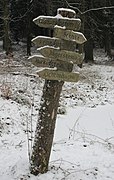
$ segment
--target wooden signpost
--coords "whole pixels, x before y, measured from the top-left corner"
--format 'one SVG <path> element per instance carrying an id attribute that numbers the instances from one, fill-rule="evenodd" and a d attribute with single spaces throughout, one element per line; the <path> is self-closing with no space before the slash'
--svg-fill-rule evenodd
<path id="1" fill-rule="evenodd" d="M 53 47 L 51 46 L 56 47 L 60 47 L 60 49 L 64 49 L 71 50 L 73 46 L 75 52 L 76 48 L 76 43 L 73 41 L 64 40 L 59 38 L 53 37 L 42 36 L 38 36 L 36 37 L 33 39 L 32 38 L 32 42 L 36 45 L 38 46 L 36 47 L 40 47 L 47 46 L 47 45 Z"/>
<path id="2" fill-rule="evenodd" d="M 79 78 L 79 73 L 72 73 L 74 63 L 80 64 L 83 59 L 82 54 L 76 53 L 76 43 L 82 44 L 87 39 L 80 33 L 74 31 L 78 31 L 80 29 L 81 23 L 80 19 L 70 18 L 71 17 L 75 17 L 75 12 L 69 9 L 59 8 L 57 11 L 58 13 L 56 17 L 46 16 L 40 16 L 33 21 L 41 27 L 50 28 L 54 28 L 55 26 L 54 34 L 56 37 L 51 38 L 47 37 L 43 37 L 39 36 L 33 39 L 33 41 L 39 48 L 39 52 L 43 55 L 35 55 L 29 58 L 35 66 L 42 67 L 49 67 L 48 69 L 44 69 L 36 73 L 40 76 L 45 79 L 45 82 L 42 95 L 40 106 L 39 114 L 36 129 L 32 153 L 31 158 L 31 165 L 30 169 L 32 174 L 36 175 L 44 173 L 48 171 L 48 167 L 51 150 L 54 135 L 54 131 L 56 122 L 57 111 L 59 102 L 60 95 L 64 81 L 71 82 L 77 82 Z M 62 26 L 59 29 L 58 26 Z"/>

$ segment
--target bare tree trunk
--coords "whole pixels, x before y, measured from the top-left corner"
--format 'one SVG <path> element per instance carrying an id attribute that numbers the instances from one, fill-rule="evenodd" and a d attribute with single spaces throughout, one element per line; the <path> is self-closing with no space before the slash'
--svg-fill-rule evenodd
<path id="1" fill-rule="evenodd" d="M 86 37 L 88 40 L 85 44 L 84 49 L 85 55 L 84 60 L 86 63 L 91 62 L 95 61 L 94 60 L 93 55 L 93 42 L 92 37 L 91 39 L 89 35 L 88 37 L 86 32 Z M 89 30 L 88 29 L 88 31 L 89 31 Z"/>
<path id="2" fill-rule="evenodd" d="M 85 20 L 85 16 L 83 16 L 79 15 L 82 17 L 80 17 L 82 21 L 81 28 L 81 32 L 84 33 L 84 26 Z M 85 10 L 85 0 L 81 0 L 81 7 L 80 9 L 83 13 Z M 82 44 L 78 45 L 79 51 L 79 53 L 83 53 L 84 51 L 84 46 L 85 45 Z M 84 63 L 82 63 L 78 65 L 81 69 L 82 68 L 82 64 Z"/>
<path id="3" fill-rule="evenodd" d="M 93 52 L 93 41 L 92 32 L 93 24 L 91 22 L 91 16 L 90 14 L 86 14 L 84 18 L 85 18 L 84 25 L 84 32 L 87 39 L 87 41 L 84 45 L 84 49 L 85 55 L 84 60 L 87 64 L 87 62 L 92 62 L 94 61 Z M 87 6 L 86 8 L 88 9 L 89 7 L 93 8 L 92 0 L 88 0 L 90 1 L 85 1 L 85 5 Z"/>
<path id="4" fill-rule="evenodd" d="M 9 54 L 11 51 L 11 43 L 9 35 L 10 30 L 9 25 L 9 13 L 10 15 L 9 10 L 9 1 L 8 0 L 4 0 L 2 3 L 3 13 L 3 30 L 4 34 L 3 41 L 3 48 L 6 52 L 6 54 Z"/>
<path id="5" fill-rule="evenodd" d="M 31 54 L 31 27 L 30 18 L 28 16 L 27 25 L 27 56 L 30 56 Z"/>
<path id="6" fill-rule="evenodd" d="M 111 41 L 110 28 L 107 24 L 104 29 L 104 37 L 105 43 L 104 41 L 105 45 L 105 50 L 108 56 L 111 57 Z"/>
<path id="7" fill-rule="evenodd" d="M 52 0 L 48 0 L 46 3 L 46 15 L 52 16 Z M 50 36 L 52 36 L 52 30 L 51 29 L 47 29 L 47 34 Z"/>
<path id="8" fill-rule="evenodd" d="M 30 0 L 27 0 L 27 17 L 26 18 L 27 22 L 26 26 L 27 38 L 27 56 L 30 56 L 31 54 L 31 4 Z"/>
<path id="9" fill-rule="evenodd" d="M 105 51 L 110 58 L 111 56 L 111 40 L 110 25 L 110 20 L 111 22 L 110 17 L 108 13 L 110 11 L 106 12 L 105 13 L 104 15 L 105 19 L 105 23 L 103 29 L 104 41 L 104 45 Z M 110 0 L 106 1 L 106 0 L 104 2 L 104 6 L 111 6 L 111 4 Z"/>

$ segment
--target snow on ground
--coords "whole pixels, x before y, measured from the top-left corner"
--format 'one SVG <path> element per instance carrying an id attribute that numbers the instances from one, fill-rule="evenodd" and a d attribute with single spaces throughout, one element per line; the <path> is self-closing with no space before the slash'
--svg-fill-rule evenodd
<path id="1" fill-rule="evenodd" d="M 58 114 L 52 151 L 50 160 L 49 171 L 45 174 L 37 176 L 34 176 L 29 173 L 29 158 L 28 154 L 31 153 L 31 148 L 33 141 L 33 137 L 36 123 L 38 114 L 39 106 L 44 80 L 35 76 L 36 68 L 30 64 L 27 67 L 22 64 L 27 64 L 26 60 L 23 62 L 18 63 L 18 53 L 14 56 L 16 57 L 11 63 L 16 66 L 19 65 L 12 73 L 9 73 L 9 66 L 11 70 L 12 68 L 10 63 L 4 72 L 0 71 L 0 96 L 0 152 L 0 180 L 45 180 L 43 179 L 52 180 L 96 180 L 94 179 L 103 180 L 114 180 L 114 63 L 108 60 L 103 51 L 101 50 L 95 52 L 95 64 L 84 64 L 82 70 L 74 66 L 74 71 L 80 71 L 80 80 L 77 84 L 71 83 L 65 83 L 63 89 L 60 100 L 59 114 Z M 0 58 L 0 68 L 9 63 L 6 59 Z M 1 52 L 1 57 L 5 57 L 4 56 Z M 28 138 L 30 139 L 28 144 Z M 29 135 L 27 132 L 28 129 Z"/>

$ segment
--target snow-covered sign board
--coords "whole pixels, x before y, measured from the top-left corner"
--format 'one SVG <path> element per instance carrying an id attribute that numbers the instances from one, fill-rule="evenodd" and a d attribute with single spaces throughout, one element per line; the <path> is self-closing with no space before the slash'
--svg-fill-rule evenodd
<path id="1" fill-rule="evenodd" d="M 49 67 L 53 68 L 56 67 L 58 69 L 65 69 L 63 70 L 67 69 L 68 66 L 72 64 L 73 63 L 68 62 L 68 63 L 57 59 L 53 60 L 49 58 L 43 57 L 45 56 L 38 55 L 34 55 L 28 58 L 28 61 L 29 59 L 32 63 L 32 64 L 38 67 Z"/>
<path id="2" fill-rule="evenodd" d="M 81 21 L 80 19 L 72 18 L 58 17 L 54 16 L 56 17 L 50 16 L 40 16 L 38 17 L 33 20 L 35 24 L 39 25 L 40 27 L 49 28 L 54 28 L 55 25 L 62 26 L 60 27 L 65 27 L 66 29 L 73 30 L 79 30 L 81 26 Z"/>
<path id="3" fill-rule="evenodd" d="M 32 42 L 38 46 L 39 47 L 40 47 L 48 45 L 49 46 L 60 47 L 61 43 L 61 40 L 57 38 L 52 37 L 51 39 L 51 37 L 43 36 L 37 36 L 36 38 L 32 39 Z"/>
<path id="4" fill-rule="evenodd" d="M 71 48 L 72 47 L 75 51 L 76 47 L 76 42 L 72 41 L 64 40 L 59 38 L 44 36 L 38 36 L 33 39 L 32 40 L 33 43 L 38 47 L 46 46 L 49 45 L 47 46 L 60 47 L 61 49 L 65 49 L 70 50 Z"/>
<path id="5" fill-rule="evenodd" d="M 49 67 L 51 63 L 51 60 L 48 58 L 46 58 L 40 55 L 34 55 L 30 57 L 29 60 L 31 60 L 33 65 L 37 66 L 38 67 Z"/>
<path id="6" fill-rule="evenodd" d="M 32 42 L 38 47 L 42 47 L 45 46 L 49 45 L 47 46 L 60 47 L 61 49 L 65 49 L 70 50 L 71 48 L 74 49 L 75 52 L 76 47 L 76 43 L 74 41 L 68 40 L 70 41 L 66 40 L 64 40 L 59 38 L 44 36 L 38 36 L 36 37 L 33 39 L 32 38 Z"/>
<path id="7" fill-rule="evenodd" d="M 38 49 L 41 54 L 46 57 L 54 59 L 58 59 L 63 61 L 72 62 L 75 64 L 80 64 L 83 60 L 82 54 L 78 54 L 80 53 L 70 51 L 62 50 L 52 47 L 46 46 L 43 47 Z"/>
<path id="8" fill-rule="evenodd" d="M 76 43 L 81 44 L 85 42 L 86 40 L 85 36 L 80 32 L 76 32 L 80 29 L 81 25 L 81 20 L 75 17 L 76 14 L 75 11 L 68 9 L 60 8 L 57 10 L 57 14 L 55 17 L 51 16 L 40 16 L 36 18 L 33 20 L 35 24 L 39 25 L 41 27 L 49 28 L 53 28 L 54 30 L 54 37 L 40 36 L 38 36 L 31 41 L 38 46 L 38 50 L 41 55 L 33 56 L 29 59 L 31 59 L 33 64 L 38 67 L 56 67 L 58 71 L 54 71 L 54 74 L 57 74 L 56 79 L 60 80 L 58 73 L 59 70 L 63 70 L 62 71 L 64 75 L 64 71 L 69 71 L 70 73 L 70 67 L 74 64 L 81 64 L 83 60 L 83 56 L 77 51 L 76 50 Z M 47 79 L 46 76 L 49 77 L 49 72 L 48 74 L 43 71 L 43 75 L 41 75 L 41 77 Z M 65 78 L 65 82 L 66 80 L 68 76 L 66 76 Z M 66 66 L 65 68 L 65 64 L 66 62 Z"/>
<path id="9" fill-rule="evenodd" d="M 54 37 L 59 38 L 61 38 L 67 40 L 74 41 L 79 44 L 81 44 L 87 41 L 85 37 L 81 32 L 77 32 L 69 30 L 67 30 L 61 27 L 57 26 L 55 26 L 54 31 Z"/>
<path id="10" fill-rule="evenodd" d="M 45 69 L 36 73 L 41 77 L 45 79 L 52 80 L 57 80 L 69 82 L 77 82 L 79 79 L 79 73 L 74 73 L 59 71 L 47 69 Z"/>

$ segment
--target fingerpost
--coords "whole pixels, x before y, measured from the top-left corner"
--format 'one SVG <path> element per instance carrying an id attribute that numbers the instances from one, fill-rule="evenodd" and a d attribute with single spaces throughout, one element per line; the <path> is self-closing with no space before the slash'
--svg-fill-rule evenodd
<path id="1" fill-rule="evenodd" d="M 37 24 L 42 27 L 46 27 L 53 28 L 55 32 L 54 33 L 56 37 L 51 38 L 47 37 L 43 37 L 39 36 L 39 37 L 33 39 L 33 42 L 38 45 L 38 49 L 41 55 L 36 55 L 29 58 L 33 63 L 35 65 L 39 67 L 49 67 L 36 73 L 41 77 L 45 79 L 42 96 L 40 104 L 39 114 L 35 134 L 34 141 L 31 158 L 31 165 L 30 169 L 32 174 L 37 175 L 40 173 L 44 173 L 48 171 L 49 160 L 53 141 L 55 125 L 56 123 L 57 111 L 59 103 L 60 95 L 64 81 L 71 82 L 77 82 L 79 78 L 79 73 L 72 73 L 73 67 L 73 63 L 77 63 L 82 62 L 83 56 L 76 51 L 76 43 L 85 43 L 86 39 L 83 34 L 79 33 L 74 33 L 80 29 L 81 23 L 80 19 L 75 18 L 75 11 L 68 9 L 59 8 L 57 11 L 57 16 L 54 17 L 40 16 L 33 21 Z M 43 45 L 43 47 L 39 47 L 39 46 Z M 56 66 L 56 70 L 54 69 Z M 61 35 L 64 34 L 64 36 Z M 70 39 L 71 36 L 71 41 Z"/>

